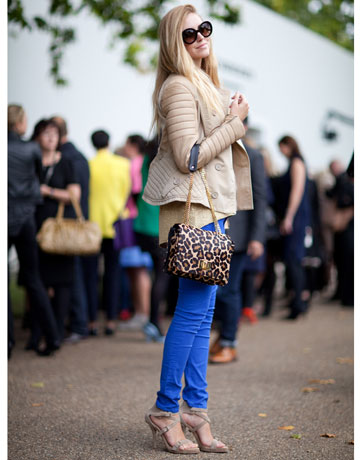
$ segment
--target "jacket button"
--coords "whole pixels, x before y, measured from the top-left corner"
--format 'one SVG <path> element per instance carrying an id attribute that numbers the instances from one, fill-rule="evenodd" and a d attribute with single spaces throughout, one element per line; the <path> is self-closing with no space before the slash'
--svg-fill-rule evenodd
<path id="1" fill-rule="evenodd" d="M 222 165 L 218 163 L 218 164 L 215 165 L 215 169 L 218 171 L 220 171 L 222 169 Z"/>
<path id="2" fill-rule="evenodd" d="M 173 180 L 174 185 L 179 185 L 180 181 L 180 179 L 178 178 L 174 178 L 174 182 Z"/>
<path id="3" fill-rule="evenodd" d="M 215 199 L 218 197 L 218 193 L 217 192 L 213 192 L 212 194 L 211 192 L 211 196 L 214 200 Z"/>

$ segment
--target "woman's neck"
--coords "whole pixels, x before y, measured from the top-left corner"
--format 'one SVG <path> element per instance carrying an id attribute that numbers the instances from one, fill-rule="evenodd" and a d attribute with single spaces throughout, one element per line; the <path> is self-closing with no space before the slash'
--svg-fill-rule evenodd
<path id="1" fill-rule="evenodd" d="M 42 150 L 42 162 L 44 166 L 51 165 L 55 160 L 57 156 L 57 152 L 54 150 Z"/>

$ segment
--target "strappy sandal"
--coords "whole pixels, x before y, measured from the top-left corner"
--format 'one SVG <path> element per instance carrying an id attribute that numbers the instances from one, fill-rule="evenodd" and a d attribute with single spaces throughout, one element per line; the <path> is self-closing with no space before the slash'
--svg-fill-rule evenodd
<path id="1" fill-rule="evenodd" d="M 190 408 L 186 402 L 184 401 L 181 406 L 180 411 L 180 418 L 184 433 L 185 433 L 187 429 L 192 433 L 196 440 L 199 446 L 200 450 L 204 452 L 219 453 L 227 453 L 229 449 L 227 446 L 219 447 L 218 444 L 220 441 L 214 438 L 210 446 L 204 445 L 201 441 L 198 430 L 207 423 L 211 424 L 211 422 L 207 414 L 207 410 L 198 408 Z M 200 423 L 193 427 L 189 424 L 184 421 L 182 414 L 195 415 L 203 419 Z"/>
<path id="2" fill-rule="evenodd" d="M 166 450 L 171 453 L 178 454 L 196 454 L 200 452 L 198 447 L 194 448 L 186 448 L 186 446 L 192 443 L 189 439 L 183 439 L 179 441 L 172 446 L 169 444 L 165 434 L 173 428 L 180 422 L 180 418 L 178 414 L 175 414 L 158 409 L 155 404 L 145 415 L 145 422 L 149 425 L 152 432 L 153 438 L 153 447 L 156 448 L 156 438 L 158 437 L 162 439 L 165 445 Z M 151 416 L 158 417 L 168 417 L 171 423 L 163 428 L 161 428 L 152 421 Z"/>

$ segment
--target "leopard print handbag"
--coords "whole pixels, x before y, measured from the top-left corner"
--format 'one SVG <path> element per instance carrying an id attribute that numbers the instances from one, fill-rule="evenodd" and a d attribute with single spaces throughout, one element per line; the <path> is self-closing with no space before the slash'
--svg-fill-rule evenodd
<path id="1" fill-rule="evenodd" d="M 209 231 L 194 227 L 189 225 L 189 221 L 191 201 L 191 193 L 194 176 L 194 168 L 190 168 L 190 180 L 189 189 L 184 216 L 184 223 L 178 223 L 172 226 L 169 232 L 167 256 L 165 262 L 164 271 L 177 276 L 202 282 L 211 285 L 218 285 L 222 286 L 228 284 L 231 257 L 234 251 L 234 244 L 228 235 L 222 234 L 216 217 L 206 179 L 204 170 L 200 168 L 200 173 L 204 183 L 209 202 L 216 231 Z"/>

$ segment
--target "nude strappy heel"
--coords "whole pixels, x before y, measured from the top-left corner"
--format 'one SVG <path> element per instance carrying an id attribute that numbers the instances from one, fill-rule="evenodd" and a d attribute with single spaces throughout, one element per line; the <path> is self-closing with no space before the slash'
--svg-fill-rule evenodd
<path id="1" fill-rule="evenodd" d="M 181 423 L 185 434 L 187 428 L 191 433 L 192 433 L 196 440 L 199 446 L 200 450 L 204 452 L 219 453 L 227 453 L 229 449 L 227 446 L 221 447 L 218 446 L 219 441 L 214 438 L 210 446 L 204 445 L 201 441 L 198 430 L 207 423 L 211 424 L 211 422 L 207 414 L 207 410 L 198 408 L 190 408 L 184 400 L 180 408 L 180 413 Z M 193 427 L 189 424 L 184 421 L 182 414 L 195 415 L 203 419 L 201 422 Z"/>
<path id="2" fill-rule="evenodd" d="M 188 439 L 182 439 L 172 446 L 168 443 L 165 434 L 173 428 L 180 422 L 180 418 L 178 414 L 175 414 L 158 409 L 155 404 L 151 409 L 149 409 L 145 415 L 145 422 L 149 425 L 152 432 L 153 438 L 153 447 L 156 448 L 156 438 L 158 437 L 162 439 L 165 445 L 166 450 L 171 453 L 178 454 L 196 454 L 200 452 L 198 447 L 194 448 L 185 448 L 192 442 Z M 163 428 L 161 428 L 152 421 L 151 416 L 158 417 L 168 417 L 170 422 L 168 425 Z M 181 447 L 185 447 L 182 450 Z"/>

